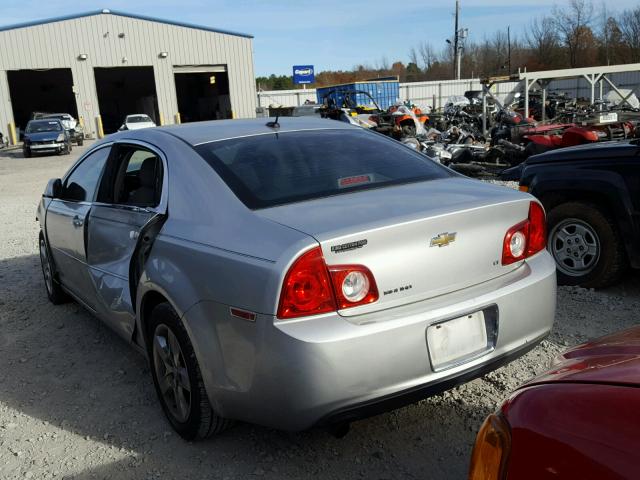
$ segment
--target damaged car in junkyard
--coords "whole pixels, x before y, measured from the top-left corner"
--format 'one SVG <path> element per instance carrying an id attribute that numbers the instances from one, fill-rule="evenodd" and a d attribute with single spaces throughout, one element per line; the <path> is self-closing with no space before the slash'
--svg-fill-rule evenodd
<path id="1" fill-rule="evenodd" d="M 172 427 L 186 439 L 200 439 L 221 431 L 234 419 L 287 430 L 302 430 L 317 426 L 340 429 L 357 419 L 411 403 L 480 376 L 530 351 L 549 333 L 554 319 L 556 292 L 555 265 L 545 246 L 545 213 L 539 202 L 528 194 L 467 179 L 391 139 L 351 125 L 314 118 L 289 118 L 264 123 L 265 119 L 207 122 L 115 133 L 92 147 L 62 178 L 50 180 L 38 208 L 40 253 L 47 295 L 54 304 L 73 298 L 147 355 L 159 400 Z"/>

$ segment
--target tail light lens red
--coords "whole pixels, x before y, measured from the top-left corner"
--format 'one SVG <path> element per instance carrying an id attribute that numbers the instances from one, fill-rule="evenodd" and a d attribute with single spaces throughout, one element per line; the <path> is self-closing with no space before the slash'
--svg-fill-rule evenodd
<path id="1" fill-rule="evenodd" d="M 530 256 L 546 248 L 547 235 L 546 228 L 546 220 L 545 213 L 542 206 L 536 202 L 531 202 L 529 212 L 529 238 L 527 250 L 527 256 Z"/>
<path id="2" fill-rule="evenodd" d="M 374 277 L 368 269 L 361 265 L 345 265 L 326 267 L 320 246 L 301 255 L 292 265 L 284 279 L 277 316 L 281 319 L 287 319 L 320 314 L 375 302 L 378 298 L 378 292 Z"/>
<path id="3" fill-rule="evenodd" d="M 536 202 L 530 202 L 528 219 L 510 228 L 504 237 L 502 257 L 502 265 L 508 265 L 520 261 L 533 255 L 546 248 L 546 220 L 544 211 L 541 205 Z"/>
<path id="4" fill-rule="evenodd" d="M 337 300 L 338 308 L 342 309 L 375 302 L 379 297 L 376 283 L 374 278 L 369 269 L 361 265 L 344 265 L 340 266 L 331 266 L 329 269 L 333 282 L 334 290 Z"/>
<path id="5" fill-rule="evenodd" d="M 324 313 L 336 310 L 336 305 L 328 272 L 324 260 L 321 249 L 317 247 L 307 252 L 298 258 L 290 268 L 284 280 L 278 313 L 278 318 L 293 318 Z"/>

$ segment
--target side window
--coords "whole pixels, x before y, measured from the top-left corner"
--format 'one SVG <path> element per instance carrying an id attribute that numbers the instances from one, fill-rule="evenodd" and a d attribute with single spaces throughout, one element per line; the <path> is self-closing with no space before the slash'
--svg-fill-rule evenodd
<path id="1" fill-rule="evenodd" d="M 64 200 L 73 201 L 86 201 L 90 202 L 94 200 L 97 187 L 111 150 L 107 147 L 100 149 L 84 158 L 80 164 L 74 169 L 64 182 L 60 198 Z"/>
<path id="2" fill-rule="evenodd" d="M 162 189 L 163 169 L 161 159 L 152 151 L 136 146 L 119 145 L 118 154 L 113 166 L 114 174 L 104 179 L 113 183 L 105 187 L 105 191 L 111 192 L 111 198 L 109 203 L 146 207 L 153 207 L 159 205 Z"/>

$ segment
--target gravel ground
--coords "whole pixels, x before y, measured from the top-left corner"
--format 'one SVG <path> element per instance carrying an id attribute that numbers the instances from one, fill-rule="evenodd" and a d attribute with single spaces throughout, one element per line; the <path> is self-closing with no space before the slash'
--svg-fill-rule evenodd
<path id="1" fill-rule="evenodd" d="M 0 152 L 0 384 L 0 478 L 130 479 L 181 478 L 188 479 L 303 478 L 438 479 L 465 478 L 471 449 L 479 424 L 518 384 L 547 367 L 550 358 L 568 346 L 638 323 L 640 307 L 640 275 L 630 273 L 623 283 L 606 291 L 596 292 L 578 288 L 559 288 L 557 322 L 550 338 L 525 357 L 485 377 L 408 407 L 353 424 L 348 436 L 339 440 L 320 430 L 291 434 L 244 424 L 239 424 L 215 439 L 190 445 L 173 434 L 157 403 L 146 361 L 121 339 L 75 304 L 53 307 L 46 299 L 37 253 L 38 226 L 35 220 L 35 208 L 48 177 L 61 176 L 85 145 L 70 156 L 22 159 L 20 152 Z"/>

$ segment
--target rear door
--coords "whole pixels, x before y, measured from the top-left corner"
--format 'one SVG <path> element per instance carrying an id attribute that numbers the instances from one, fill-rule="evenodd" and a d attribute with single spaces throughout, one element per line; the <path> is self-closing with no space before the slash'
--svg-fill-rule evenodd
<path id="1" fill-rule="evenodd" d="M 147 229 L 162 223 L 166 209 L 166 195 L 163 188 L 166 169 L 163 156 L 159 150 L 148 144 L 127 142 L 116 144 L 99 189 L 97 201 L 89 214 L 87 259 L 92 283 L 95 287 L 98 311 L 116 331 L 128 339 L 132 333 L 135 321 L 135 291 L 138 281 L 139 270 L 133 270 L 132 259 L 143 248 L 150 247 L 152 238 Z"/>
<path id="2" fill-rule="evenodd" d="M 94 308 L 93 291 L 88 281 L 86 250 L 87 218 L 94 200 L 99 182 L 104 170 L 111 148 L 107 145 L 91 152 L 87 156 L 80 160 L 64 180 L 60 197 L 52 200 L 48 208 L 46 216 L 46 235 L 56 267 L 57 273 L 63 285 L 90 307 Z"/>

